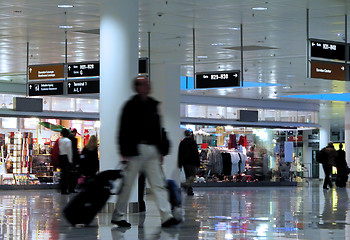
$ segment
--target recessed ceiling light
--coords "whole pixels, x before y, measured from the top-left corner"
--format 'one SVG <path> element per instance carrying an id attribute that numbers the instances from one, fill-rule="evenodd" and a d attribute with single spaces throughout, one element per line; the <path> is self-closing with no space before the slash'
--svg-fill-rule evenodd
<path id="1" fill-rule="evenodd" d="M 207 59 L 209 57 L 207 56 L 197 56 L 198 59 Z"/>
<path id="2" fill-rule="evenodd" d="M 59 26 L 59 28 L 64 29 L 71 29 L 72 27 L 73 26 L 63 25 L 61 26 Z"/>
<path id="3" fill-rule="evenodd" d="M 67 4 L 61 4 L 56 7 L 61 8 L 71 8 L 75 6 L 68 4 Z"/>
<path id="4" fill-rule="evenodd" d="M 221 46 L 225 44 L 221 43 L 213 43 L 210 45 L 215 46 Z"/>
<path id="5" fill-rule="evenodd" d="M 269 8 L 263 7 L 253 7 L 252 10 L 259 11 L 264 11 L 268 9 Z"/>
<path id="6" fill-rule="evenodd" d="M 237 31 L 241 29 L 238 27 L 233 27 L 228 29 L 233 30 Z"/>

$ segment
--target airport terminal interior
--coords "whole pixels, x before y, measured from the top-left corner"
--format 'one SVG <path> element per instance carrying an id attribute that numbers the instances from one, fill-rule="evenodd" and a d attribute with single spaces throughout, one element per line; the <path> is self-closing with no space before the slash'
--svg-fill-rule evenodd
<path id="1" fill-rule="evenodd" d="M 0 0 L 0 239 L 99 239 L 103 240 L 132 239 L 206 239 L 350 239 L 349 186 L 323 189 L 324 171 L 315 156 L 331 140 L 337 151 L 342 143 L 346 152 L 350 155 L 350 52 L 348 18 L 350 2 L 338 0 L 137 0 Z M 100 145 L 100 171 L 118 167 L 117 145 L 114 141 L 121 104 L 132 94 L 131 81 L 136 75 L 149 76 L 153 93 L 161 103 L 162 118 L 172 145 L 163 167 L 166 177 L 177 181 L 179 186 L 186 181 L 176 166 L 178 145 L 185 129 L 192 131 L 196 140 L 201 163 L 196 173 L 193 196 L 188 196 L 184 190 L 181 195 L 182 203 L 175 213 L 183 220 L 179 225 L 168 228 L 161 228 L 159 213 L 151 191 L 146 191 L 146 212 L 128 214 L 127 218 L 132 228 L 120 228 L 110 222 L 116 196 L 111 198 L 88 226 L 79 225 L 71 226 L 63 215 L 63 209 L 78 193 L 62 195 L 57 191 L 60 174 L 52 162 L 51 153 L 62 128 L 77 129 L 77 148 L 81 151 L 91 135 L 96 135 Z M 339 170 L 333 165 L 331 178 L 335 182 Z"/>

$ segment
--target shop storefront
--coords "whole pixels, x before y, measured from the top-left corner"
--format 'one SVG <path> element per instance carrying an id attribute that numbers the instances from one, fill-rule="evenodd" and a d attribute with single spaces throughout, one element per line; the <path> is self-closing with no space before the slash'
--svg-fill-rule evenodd
<path id="1" fill-rule="evenodd" d="M 310 177 L 310 173 L 309 164 L 305 164 L 303 160 L 303 134 L 301 130 L 283 129 L 275 129 L 247 127 L 195 125 L 183 125 L 182 127 L 193 130 L 198 147 L 201 163 L 196 180 L 197 183 L 229 182 L 296 182 L 305 177 Z"/>
<path id="2" fill-rule="evenodd" d="M 318 135 L 318 112 L 311 110 L 307 111 L 303 110 L 266 109 L 255 107 L 237 107 L 224 103 L 220 106 L 190 103 L 192 104 L 181 104 L 181 117 L 182 127 L 192 129 L 194 133 L 202 163 L 196 179 L 197 185 L 210 185 L 214 183 L 286 183 L 296 183 L 307 177 L 311 177 L 313 168 L 312 151 L 318 149 Z M 248 117 L 242 116 L 248 113 Z"/>
<path id="3" fill-rule="evenodd" d="M 78 150 L 81 150 L 86 143 L 90 135 L 95 135 L 99 136 L 99 121 L 75 120 L 67 120 L 51 118 L 50 119 L 9 117 L 0 117 L 0 185 L 27 185 L 50 184 L 58 183 L 58 175 L 51 164 L 51 151 L 54 144 L 60 136 L 60 130 L 64 127 L 70 129 L 77 129 Z"/>

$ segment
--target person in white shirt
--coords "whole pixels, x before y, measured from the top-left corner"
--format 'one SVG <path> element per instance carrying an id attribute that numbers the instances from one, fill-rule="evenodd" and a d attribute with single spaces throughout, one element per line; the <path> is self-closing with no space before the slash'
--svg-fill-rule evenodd
<path id="1" fill-rule="evenodd" d="M 60 184 L 61 194 L 69 194 L 69 188 L 70 182 L 69 171 L 70 167 L 73 162 L 72 141 L 68 138 L 69 134 L 69 130 L 65 128 L 64 127 L 61 131 L 61 137 L 59 140 L 59 163 L 61 170 L 61 179 Z"/>

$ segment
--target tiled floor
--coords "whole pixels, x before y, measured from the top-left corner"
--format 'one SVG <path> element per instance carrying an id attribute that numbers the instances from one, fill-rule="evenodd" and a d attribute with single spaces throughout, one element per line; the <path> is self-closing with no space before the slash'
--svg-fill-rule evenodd
<path id="1" fill-rule="evenodd" d="M 128 219 L 132 224 L 131 229 L 121 229 L 110 224 L 110 214 L 100 213 L 89 227 L 72 227 L 62 218 L 61 210 L 71 196 L 62 196 L 53 190 L 1 191 L 0 196 L 0 239 L 101 239 L 105 240 L 130 239 L 226 239 L 341 239 L 350 239 L 349 189 L 334 189 L 323 191 L 317 180 L 299 187 L 221 188 L 201 188 L 195 189 L 195 195 L 191 197 L 183 195 L 183 211 L 184 222 L 176 227 L 168 229 L 161 229 L 159 215 L 151 195 L 147 195 L 147 214 L 131 214 Z"/>

